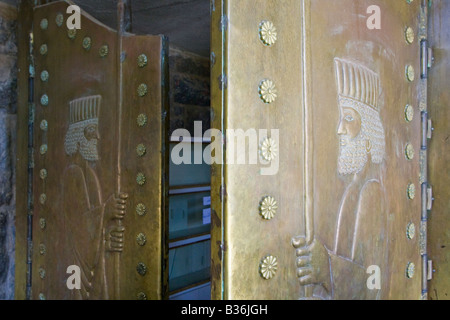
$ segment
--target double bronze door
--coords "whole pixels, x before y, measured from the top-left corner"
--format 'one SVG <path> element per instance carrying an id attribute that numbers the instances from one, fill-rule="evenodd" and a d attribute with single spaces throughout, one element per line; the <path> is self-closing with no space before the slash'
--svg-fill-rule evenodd
<path id="1" fill-rule="evenodd" d="M 211 173 L 211 294 L 213 299 L 414 299 L 427 298 L 427 178 L 426 138 L 423 134 L 427 107 L 427 67 L 421 54 L 426 51 L 428 8 L 426 1 L 381 1 L 374 7 L 371 1 L 279 0 L 212 0 L 211 5 L 211 67 L 212 147 L 214 151 Z M 30 132 L 30 150 L 21 149 L 19 167 L 32 160 L 28 176 L 19 174 L 24 192 L 18 211 L 17 296 L 38 299 L 163 299 L 168 297 L 168 212 L 167 43 L 165 37 L 128 35 L 108 28 L 83 13 L 81 30 L 68 30 L 63 23 L 68 2 L 61 1 L 33 8 L 32 54 L 22 50 L 22 61 L 32 60 L 34 70 L 29 77 L 35 86 L 28 102 L 24 93 L 18 98 L 24 114 L 30 109 L 30 127 L 23 126 L 18 138 L 25 142 Z M 78 266 L 81 276 L 80 289 L 69 290 L 67 284 L 69 266 Z M 26 78 L 22 76 L 22 89 L 27 89 Z"/>

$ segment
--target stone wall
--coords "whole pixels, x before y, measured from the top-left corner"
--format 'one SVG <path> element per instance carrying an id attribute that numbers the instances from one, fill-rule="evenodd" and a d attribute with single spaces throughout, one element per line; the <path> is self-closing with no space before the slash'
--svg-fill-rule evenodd
<path id="1" fill-rule="evenodd" d="M 16 41 L 17 19 L 17 8 L 0 1 L 0 299 L 14 299 L 14 258 L 15 230 L 14 226 L 15 220 L 15 163 L 17 96 L 16 92 L 17 84 L 17 48 Z"/>
<path id="2" fill-rule="evenodd" d="M 193 137 L 194 133 L 194 121 L 202 121 L 202 125 L 203 133 L 210 128 L 210 70 L 209 59 L 186 51 L 171 47 L 169 51 L 170 85 L 170 134 L 177 129 L 187 129 Z"/>

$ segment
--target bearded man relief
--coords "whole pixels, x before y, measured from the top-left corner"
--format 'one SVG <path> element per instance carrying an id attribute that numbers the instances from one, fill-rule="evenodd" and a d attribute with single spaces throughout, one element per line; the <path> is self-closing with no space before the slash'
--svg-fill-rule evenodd
<path id="1" fill-rule="evenodd" d="M 123 244 L 124 228 L 117 222 L 124 219 L 128 195 L 124 193 L 110 196 L 104 201 L 101 185 L 96 170 L 96 164 L 99 159 L 98 146 L 100 136 L 98 128 L 101 102 L 101 96 L 90 96 L 70 101 L 69 106 L 69 125 L 64 144 L 66 154 L 70 157 L 70 163 L 65 169 L 62 187 L 63 199 L 64 230 L 70 250 L 70 263 L 80 267 L 81 275 L 81 289 L 72 291 L 74 299 L 108 299 L 112 296 L 111 292 L 113 285 L 107 281 L 111 278 L 106 272 L 105 252 L 122 252 Z"/>
<path id="2" fill-rule="evenodd" d="M 380 290 L 371 290 L 366 286 L 368 275 L 366 271 L 369 266 L 376 265 L 383 271 L 387 265 L 387 239 L 386 196 L 384 192 L 382 166 L 385 154 L 385 133 L 380 113 L 382 107 L 380 78 L 375 72 L 357 62 L 336 58 L 334 62 L 338 94 L 339 121 L 337 127 L 337 141 L 339 153 L 337 161 L 337 174 L 346 184 L 337 212 L 337 221 L 329 220 L 330 229 L 334 234 L 334 244 L 330 247 L 325 246 L 316 235 L 312 243 L 306 243 L 305 237 L 296 237 L 291 240 L 296 252 L 297 275 L 301 284 L 305 286 L 313 286 L 313 297 L 324 299 L 382 299 L 388 285 L 387 272 L 381 272 L 382 276 L 381 280 L 382 286 Z"/>

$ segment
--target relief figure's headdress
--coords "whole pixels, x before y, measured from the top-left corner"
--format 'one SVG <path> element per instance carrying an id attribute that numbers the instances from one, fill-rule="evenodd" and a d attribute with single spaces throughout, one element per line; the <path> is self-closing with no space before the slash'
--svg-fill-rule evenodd
<path id="1" fill-rule="evenodd" d="M 370 152 L 372 156 L 372 162 L 377 163 L 381 163 L 385 153 L 385 135 L 380 115 L 380 111 L 382 106 L 381 96 L 382 90 L 379 75 L 373 71 L 359 63 L 338 58 L 334 58 L 338 93 L 339 97 L 339 106 L 352 108 L 360 114 L 361 118 L 361 133 L 365 139 L 368 139 L 371 145 Z"/>

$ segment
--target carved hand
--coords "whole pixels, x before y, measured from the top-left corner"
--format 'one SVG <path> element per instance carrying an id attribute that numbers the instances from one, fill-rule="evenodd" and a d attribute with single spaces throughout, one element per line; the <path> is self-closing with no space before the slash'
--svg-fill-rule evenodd
<path id="1" fill-rule="evenodd" d="M 128 196 L 128 194 L 124 193 L 120 193 L 122 194 L 112 196 L 107 200 L 105 208 L 105 221 L 107 222 L 113 220 L 123 220 L 126 212 L 126 207 Z"/>
<path id="2" fill-rule="evenodd" d="M 106 247 L 108 251 L 115 252 L 122 252 L 123 250 L 123 241 L 125 228 L 123 227 L 115 227 L 111 229 L 110 229 L 107 235 L 105 236 L 107 237 L 106 242 Z"/>
<path id="3" fill-rule="evenodd" d="M 315 239 L 312 243 L 308 245 L 304 237 L 297 237 L 292 239 L 292 244 L 296 251 L 296 257 L 297 277 L 299 278 L 300 284 L 304 286 L 311 285 L 323 285 L 328 292 L 331 287 L 330 269 L 328 252 L 324 246 L 319 241 Z"/>

